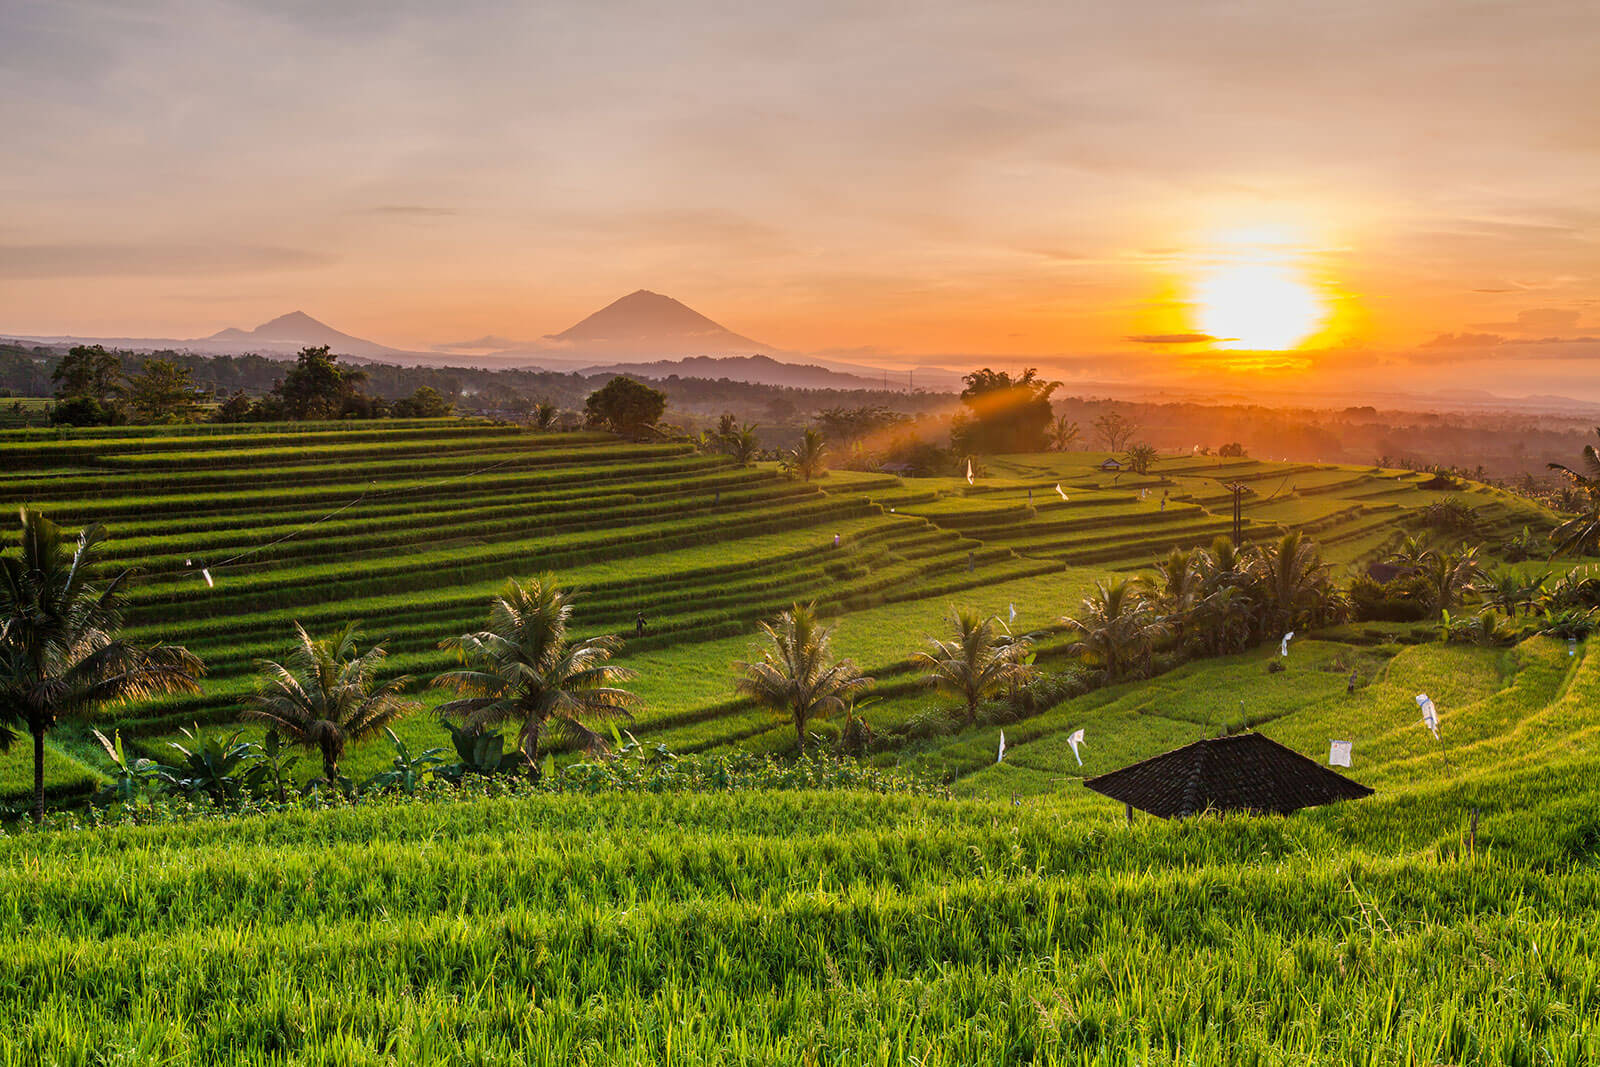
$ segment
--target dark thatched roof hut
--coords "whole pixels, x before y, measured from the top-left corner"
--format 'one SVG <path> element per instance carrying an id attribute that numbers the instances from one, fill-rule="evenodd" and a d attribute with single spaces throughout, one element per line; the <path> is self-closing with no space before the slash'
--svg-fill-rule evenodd
<path id="1" fill-rule="evenodd" d="M 1255 732 L 1203 740 L 1083 782 L 1088 788 L 1148 813 L 1166 818 L 1194 815 L 1207 810 L 1288 814 L 1301 808 L 1368 796 L 1374 790 L 1347 778 Z"/>

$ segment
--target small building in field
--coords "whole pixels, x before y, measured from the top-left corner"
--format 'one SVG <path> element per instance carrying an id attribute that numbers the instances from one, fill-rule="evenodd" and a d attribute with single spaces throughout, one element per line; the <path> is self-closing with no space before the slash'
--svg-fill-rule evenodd
<path id="1" fill-rule="evenodd" d="M 1109 773 L 1085 780 L 1086 787 L 1145 812 L 1165 818 L 1184 817 L 1209 811 L 1263 814 L 1288 814 L 1302 808 L 1369 796 L 1374 791 L 1255 732 L 1202 740 Z"/>
<path id="2" fill-rule="evenodd" d="M 1099 464 L 1097 469 L 1103 472 L 1120 472 L 1122 468 L 1121 462 L 1114 457 L 1109 457 Z"/>
<path id="3" fill-rule="evenodd" d="M 1417 568 L 1382 562 L 1375 562 L 1368 565 L 1366 569 L 1366 575 L 1372 580 L 1381 584 L 1387 584 L 1397 579 L 1414 577 L 1418 572 Z"/>

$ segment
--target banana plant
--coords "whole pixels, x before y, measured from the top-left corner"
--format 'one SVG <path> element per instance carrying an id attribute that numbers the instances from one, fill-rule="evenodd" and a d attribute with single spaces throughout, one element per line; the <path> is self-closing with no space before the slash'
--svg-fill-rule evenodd
<path id="1" fill-rule="evenodd" d="M 269 787 L 277 803 L 287 803 L 288 786 L 291 781 L 290 772 L 300 757 L 283 740 L 276 730 L 268 730 L 260 747 L 261 759 L 258 765 L 261 772 L 262 785 Z"/>
<path id="2" fill-rule="evenodd" d="M 161 775 L 168 783 L 192 796 L 203 793 L 220 805 L 229 806 L 237 804 L 242 795 L 260 785 L 263 778 L 260 746 L 253 742 L 240 740 L 241 729 L 225 736 L 203 734 L 196 725 L 195 730 L 184 728 L 182 732 L 192 748 L 180 742 L 170 742 L 169 746 L 182 755 L 181 761 L 174 765 L 161 765 Z"/>
<path id="3" fill-rule="evenodd" d="M 115 771 L 107 785 L 100 790 L 95 799 L 103 803 L 121 802 L 137 807 L 148 807 L 165 789 L 160 765 L 153 760 L 141 757 L 130 762 L 119 731 L 114 731 L 111 739 L 95 728 L 93 733 L 114 765 Z"/>
<path id="4" fill-rule="evenodd" d="M 405 742 L 386 726 L 384 730 L 395 751 L 391 769 L 374 776 L 369 784 L 381 790 L 397 789 L 406 795 L 414 795 L 417 787 L 428 774 L 435 773 L 444 762 L 444 755 L 448 750 L 442 747 L 435 747 L 413 756 Z"/>
<path id="5" fill-rule="evenodd" d="M 519 763 L 519 753 L 506 750 L 503 735 L 497 731 L 486 731 L 458 725 L 443 719 L 443 724 L 450 733 L 459 762 L 438 768 L 436 774 L 456 783 L 467 774 L 490 775 L 515 770 Z"/>

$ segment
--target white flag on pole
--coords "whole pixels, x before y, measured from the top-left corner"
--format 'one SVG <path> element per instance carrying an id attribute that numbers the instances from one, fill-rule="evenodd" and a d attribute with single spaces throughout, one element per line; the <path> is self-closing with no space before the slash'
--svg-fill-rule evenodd
<path id="1" fill-rule="evenodd" d="M 214 588 L 214 582 L 208 569 L 202 568 L 201 572 L 208 586 Z"/>
<path id="2" fill-rule="evenodd" d="M 1061 498 L 1065 501 L 1069 499 L 1067 494 L 1062 489 L 1058 482 L 1055 487 L 1055 490 Z"/>
<path id="3" fill-rule="evenodd" d="M 1280 656 L 1287 658 L 1289 643 L 1295 635 L 1295 631 L 1288 631 L 1282 638 L 1280 648 Z"/>
<path id="4" fill-rule="evenodd" d="M 1330 747 L 1329 764 L 1335 766 L 1351 767 L 1352 741 L 1333 740 Z"/>
<path id="5" fill-rule="evenodd" d="M 1147 499 L 1148 495 L 1148 488 L 1143 488 L 1140 492 L 1140 499 L 1142 500 Z"/>
<path id="6" fill-rule="evenodd" d="M 1014 603 L 1009 603 L 1009 621 L 1014 623 L 1017 616 L 1017 614 Z"/>
<path id="7" fill-rule="evenodd" d="M 1436 739 L 1439 739 L 1439 722 L 1437 710 L 1431 698 L 1426 693 L 1418 693 L 1415 698 L 1422 714 L 1422 721 L 1427 727 Z"/>
<path id="8" fill-rule="evenodd" d="M 1081 756 L 1079 753 L 1079 746 L 1084 744 L 1084 728 L 1079 728 L 1069 736 L 1068 741 L 1079 766 L 1082 766 Z"/>
<path id="9" fill-rule="evenodd" d="M 997 763 L 1003 762 L 1006 747 L 1003 729 L 1000 733 L 999 744 L 997 756 Z"/>
<path id="10" fill-rule="evenodd" d="M 966 475 L 966 480 L 968 481 L 969 485 L 974 483 L 974 474 L 972 464 L 970 458 L 967 460 Z"/>

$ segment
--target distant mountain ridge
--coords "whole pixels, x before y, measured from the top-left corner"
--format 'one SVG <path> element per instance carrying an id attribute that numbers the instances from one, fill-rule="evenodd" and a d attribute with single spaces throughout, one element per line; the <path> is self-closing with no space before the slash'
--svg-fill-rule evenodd
<path id="1" fill-rule="evenodd" d="M 661 360 L 645 363 L 617 363 L 581 368 L 580 374 L 625 374 L 636 377 L 657 380 L 675 376 L 682 378 L 723 379 L 796 388 L 821 389 L 879 389 L 884 387 L 884 379 L 843 372 L 814 364 L 787 363 L 764 355 L 722 357 L 697 356 L 674 360 Z M 897 386 L 901 380 L 897 375 L 894 381 Z"/>

